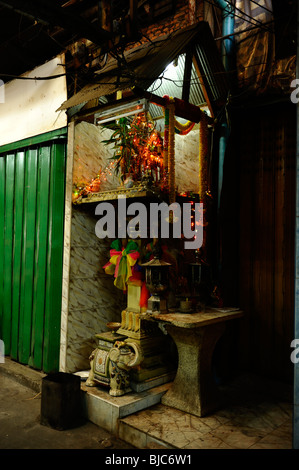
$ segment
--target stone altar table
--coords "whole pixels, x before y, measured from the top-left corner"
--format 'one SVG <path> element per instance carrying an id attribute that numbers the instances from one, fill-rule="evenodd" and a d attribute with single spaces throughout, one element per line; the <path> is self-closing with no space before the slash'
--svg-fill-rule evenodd
<path id="1" fill-rule="evenodd" d="M 170 388 L 162 398 L 161 402 L 166 405 L 195 415 L 201 417 L 209 413 L 215 409 L 219 402 L 219 392 L 213 378 L 211 365 L 213 352 L 217 342 L 222 335 L 225 329 L 225 322 L 231 320 L 242 317 L 243 311 L 236 309 L 207 309 L 203 312 L 186 314 L 180 313 L 152 314 L 147 316 L 148 321 L 156 321 L 163 324 L 166 330 L 173 339 L 176 345 L 179 359 L 177 372 L 174 380 Z"/>

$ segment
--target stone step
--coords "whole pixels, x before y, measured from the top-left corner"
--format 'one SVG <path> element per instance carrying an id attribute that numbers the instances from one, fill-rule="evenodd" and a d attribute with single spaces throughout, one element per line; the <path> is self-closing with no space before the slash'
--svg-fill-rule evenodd
<path id="1" fill-rule="evenodd" d="M 119 438 L 128 443 L 129 443 L 139 449 L 175 449 L 179 447 L 173 445 L 172 440 L 164 436 L 158 436 L 159 433 L 155 435 L 154 429 L 159 427 L 159 423 L 153 421 L 159 417 L 159 410 L 163 411 L 163 405 L 157 404 L 152 407 L 121 419 L 119 421 L 119 425 L 118 434 Z"/>
<path id="2" fill-rule="evenodd" d="M 119 397 L 114 397 L 109 395 L 109 389 L 102 386 L 87 387 L 84 382 L 80 385 L 83 393 L 83 402 L 86 418 L 90 421 L 112 433 L 117 436 L 119 432 L 119 423 L 121 419 L 159 403 L 163 395 L 169 388 L 171 383 L 163 384 L 139 393 L 135 392 L 131 392 Z"/>

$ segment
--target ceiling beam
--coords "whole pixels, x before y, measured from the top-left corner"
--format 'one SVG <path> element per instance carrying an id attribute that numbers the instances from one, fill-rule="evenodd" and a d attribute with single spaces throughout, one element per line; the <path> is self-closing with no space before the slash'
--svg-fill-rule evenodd
<path id="1" fill-rule="evenodd" d="M 100 28 L 96 28 L 81 16 L 67 12 L 66 9 L 59 6 L 52 0 L 0 0 L 0 5 L 4 6 L 44 24 L 52 26 L 59 26 L 66 30 L 83 38 L 88 39 L 97 45 L 101 45 L 106 41 L 112 38 L 112 34 Z"/>
<path id="2" fill-rule="evenodd" d="M 186 53 L 185 57 L 184 74 L 183 80 L 182 99 L 184 101 L 189 102 L 190 89 L 191 85 L 192 60 L 193 52 L 192 50 L 187 50 Z"/>
<path id="3" fill-rule="evenodd" d="M 195 123 L 199 123 L 202 117 L 202 113 L 201 108 L 197 106 L 174 97 L 175 109 L 175 115 Z M 143 97 L 152 103 L 156 105 L 161 107 L 166 108 L 168 104 L 168 99 L 164 98 L 142 89 L 135 85 L 132 89 L 133 93 L 137 96 Z M 213 125 L 213 119 L 208 118 L 208 123 Z"/>
<path id="4" fill-rule="evenodd" d="M 212 104 L 213 100 L 212 94 L 208 83 L 202 67 L 198 56 L 196 52 L 194 52 L 193 57 L 193 63 L 199 79 L 205 99 L 210 112 L 213 119 L 215 115 L 214 109 Z"/>

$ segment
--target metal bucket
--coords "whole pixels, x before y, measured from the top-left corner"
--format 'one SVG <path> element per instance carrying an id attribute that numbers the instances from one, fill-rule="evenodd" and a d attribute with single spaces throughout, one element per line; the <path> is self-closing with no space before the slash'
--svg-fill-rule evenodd
<path id="1" fill-rule="evenodd" d="M 42 379 L 41 412 L 40 423 L 58 430 L 63 430 L 75 427 L 80 425 L 84 422 L 83 415 L 80 382 L 80 377 L 69 373 L 58 372 L 50 374 Z"/>

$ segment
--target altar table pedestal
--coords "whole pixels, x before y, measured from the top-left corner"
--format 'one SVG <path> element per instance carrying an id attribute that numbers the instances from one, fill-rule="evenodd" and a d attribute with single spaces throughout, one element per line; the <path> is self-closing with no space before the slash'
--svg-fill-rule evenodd
<path id="1" fill-rule="evenodd" d="M 219 392 L 213 379 L 212 368 L 212 357 L 215 346 L 225 329 L 225 322 L 233 319 L 240 318 L 243 314 L 242 310 L 216 309 L 209 309 L 204 312 L 187 314 L 180 313 L 152 314 L 149 319 L 162 323 L 169 334 L 173 339 L 176 345 L 178 353 L 178 368 L 174 381 L 169 389 L 163 396 L 161 402 L 166 405 L 200 417 L 204 416 L 214 410 L 219 405 Z"/>

